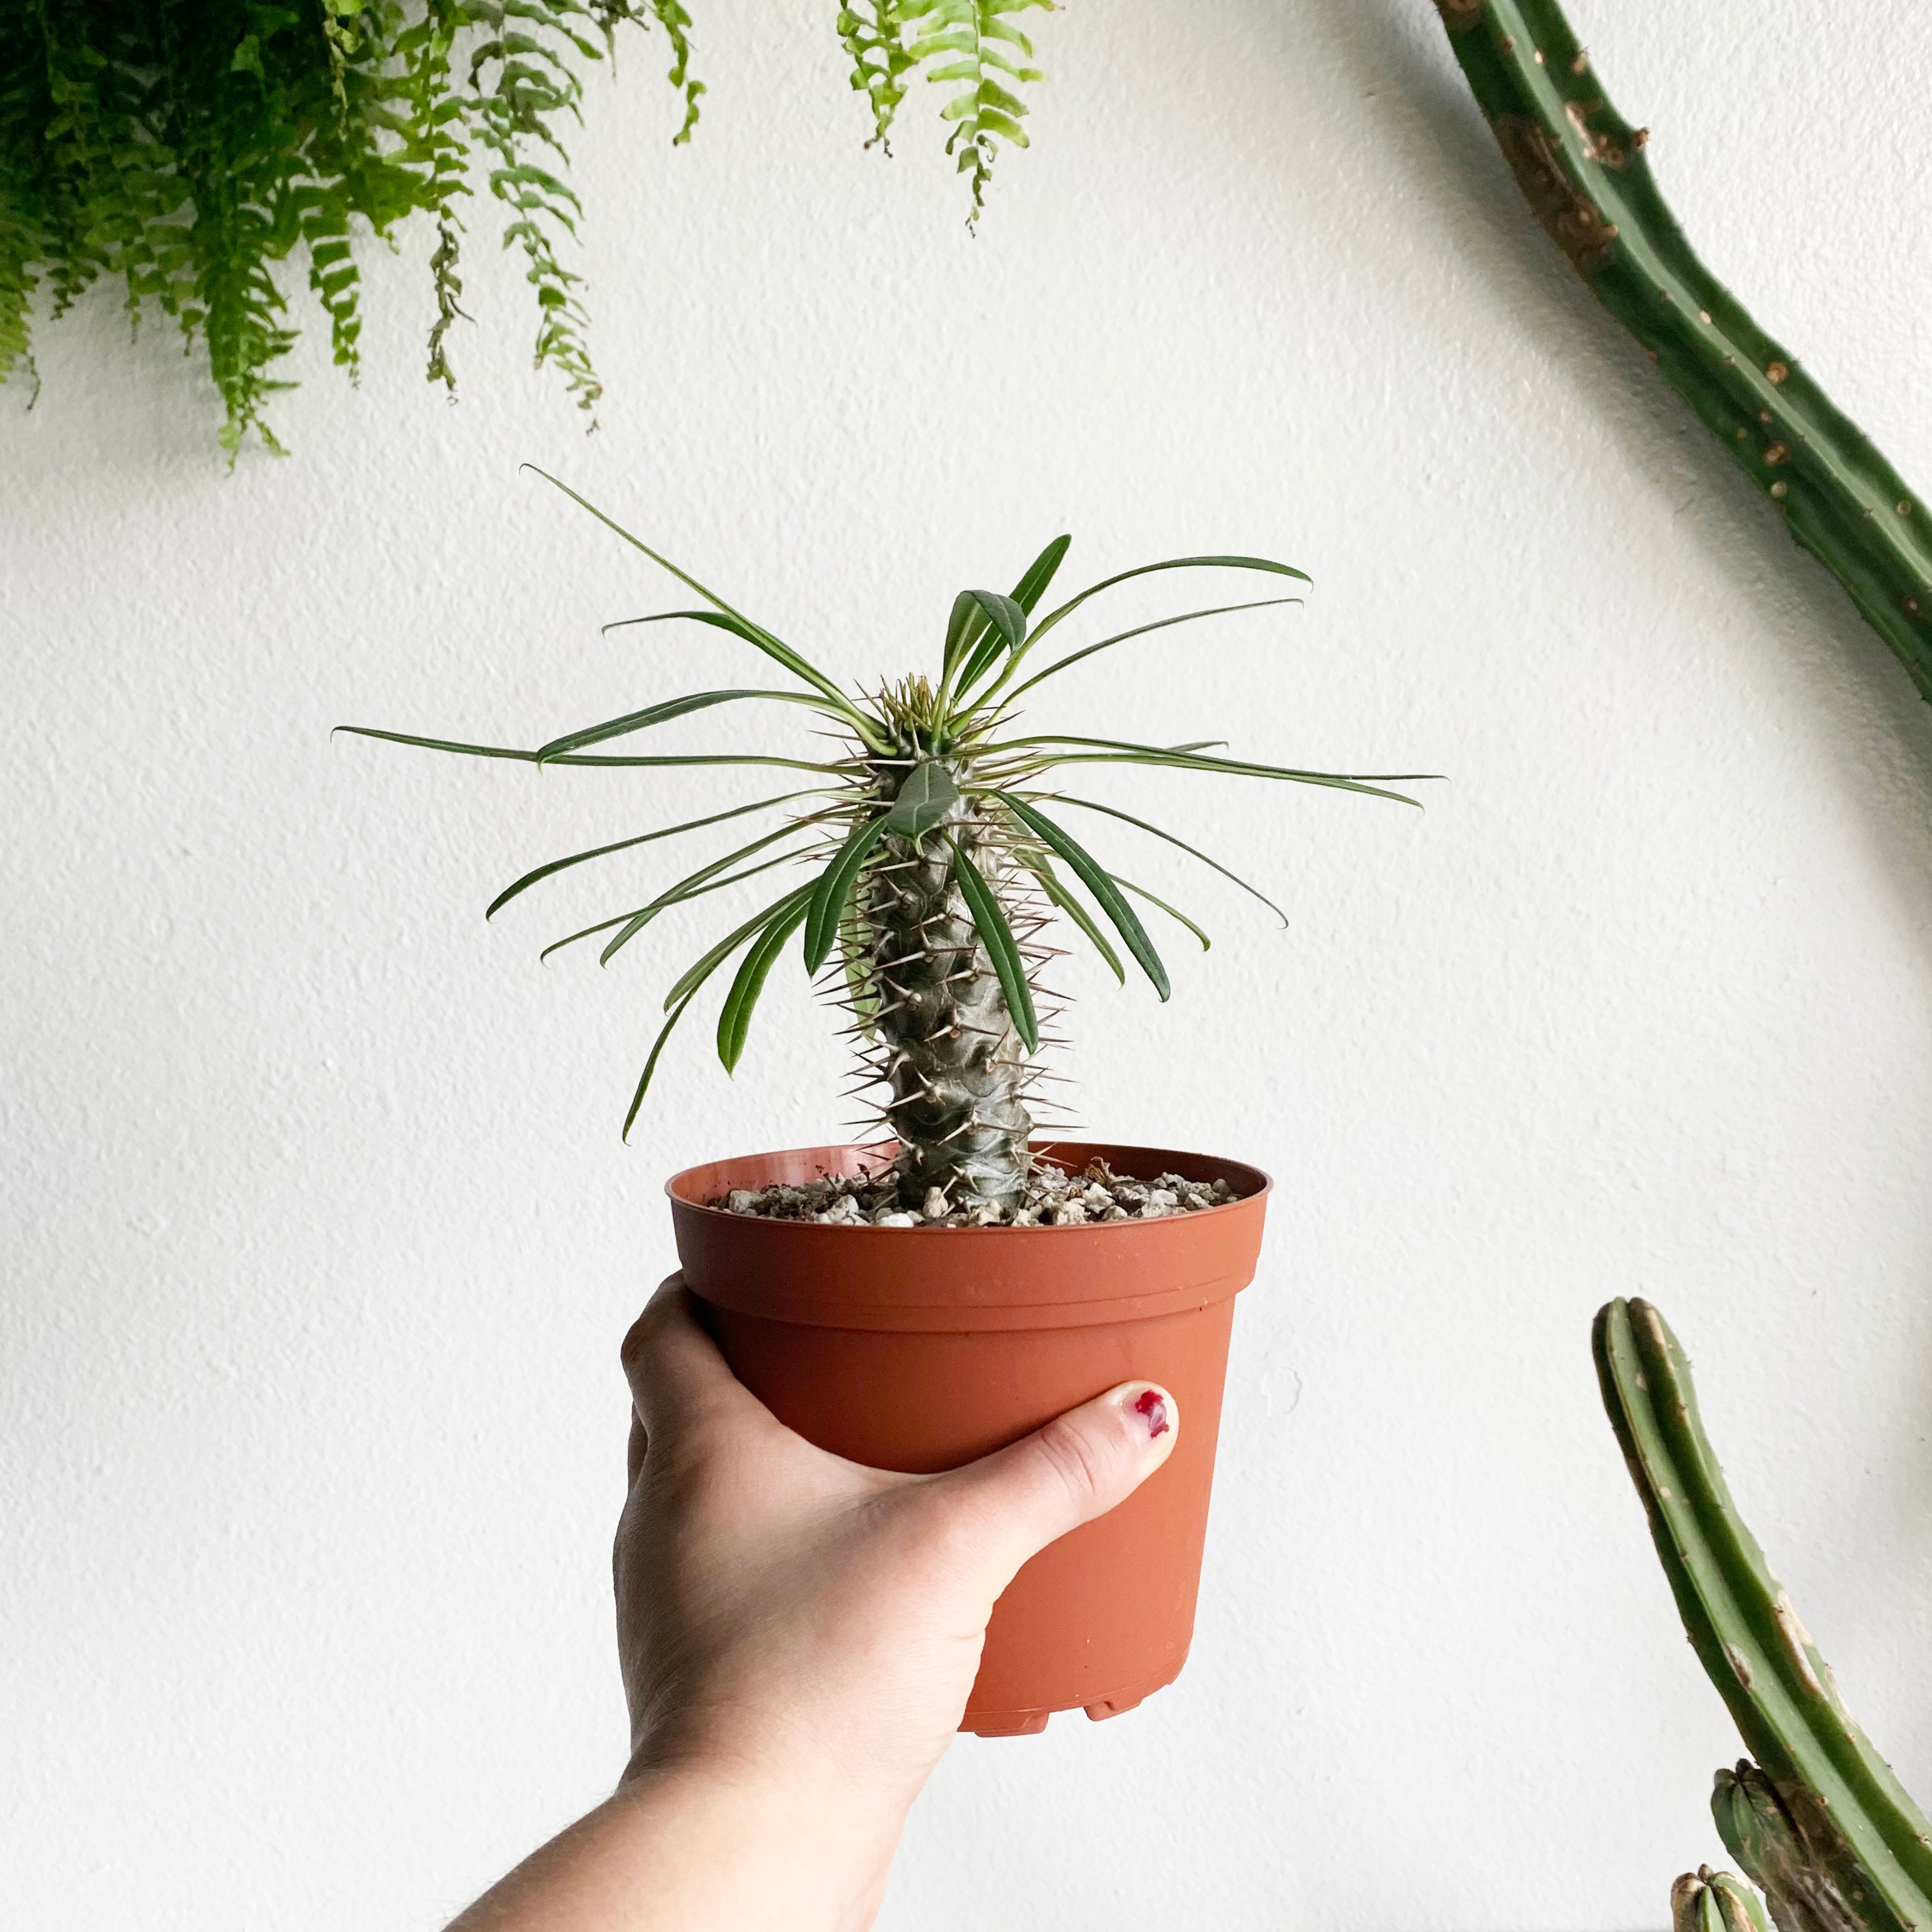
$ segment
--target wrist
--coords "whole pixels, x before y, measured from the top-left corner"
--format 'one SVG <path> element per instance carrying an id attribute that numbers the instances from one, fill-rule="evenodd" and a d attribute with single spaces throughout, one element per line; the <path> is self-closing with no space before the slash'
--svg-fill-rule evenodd
<path id="1" fill-rule="evenodd" d="M 791 1775 L 716 1750 L 660 1759 L 645 1750 L 634 1756 L 607 1808 L 626 1833 L 650 1844 L 654 1860 L 669 1857 L 676 1868 L 675 1907 L 643 1922 L 653 1932 L 686 1932 L 686 1928 L 725 1924 L 754 1932 L 866 1932 L 878 1912 L 904 1816 L 868 1802 L 814 1765 Z"/>

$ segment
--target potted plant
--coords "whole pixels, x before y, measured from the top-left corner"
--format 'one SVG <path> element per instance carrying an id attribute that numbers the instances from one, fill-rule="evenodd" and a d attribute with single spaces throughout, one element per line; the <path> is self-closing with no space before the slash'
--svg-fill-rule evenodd
<path id="1" fill-rule="evenodd" d="M 790 872 L 782 892 L 719 938 L 676 978 L 624 1124 L 628 1132 L 674 1030 L 710 982 L 736 962 L 716 1027 L 718 1058 L 734 1068 L 766 980 L 788 946 L 848 1012 L 880 1100 L 880 1139 L 717 1160 L 674 1176 L 668 1189 L 682 1272 L 736 1373 L 785 1422 L 827 1449 L 878 1467 L 937 1471 L 986 1453 L 1119 1381 L 1144 1377 L 1173 1390 L 1188 1425 L 1169 1460 L 1124 1506 L 1045 1550 L 1023 1568 L 995 1610 L 964 1726 L 990 1735 L 1039 1730 L 1052 1711 L 1080 1706 L 1096 1718 L 1130 1708 L 1178 1673 L 1190 1639 L 1234 1298 L 1253 1275 L 1269 1180 L 1252 1166 L 1200 1154 L 1036 1138 L 1029 1102 L 1041 1042 L 1036 978 L 1056 917 L 1084 938 L 1124 984 L 1126 956 L 1166 1000 L 1169 979 L 1134 902 L 1151 904 L 1202 935 L 1183 914 L 1106 867 L 1067 827 L 1070 810 L 1128 824 L 1180 848 L 1278 911 L 1270 899 L 1202 851 L 1132 813 L 1059 788 L 1072 766 L 1121 764 L 1304 783 L 1398 799 L 1380 782 L 1234 759 L 1216 742 L 1162 746 L 1018 729 L 1019 707 L 1050 680 L 1130 639 L 1202 617 L 1300 600 L 1268 596 L 1142 623 L 1046 660 L 1042 646 L 1101 592 L 1151 572 L 1206 567 L 1303 578 L 1288 565 L 1244 555 L 1179 558 L 1116 573 L 1036 616 L 1070 541 L 1049 543 L 1009 594 L 967 590 L 953 601 L 937 670 L 850 693 L 788 644 L 568 490 L 565 492 L 695 592 L 702 606 L 629 621 L 691 621 L 724 634 L 778 667 L 781 688 L 709 689 L 664 700 L 520 750 L 350 726 L 365 736 L 470 755 L 584 766 L 777 766 L 805 781 L 773 795 L 544 863 L 512 884 L 489 912 L 565 869 L 619 851 L 748 818 L 779 822 L 692 870 L 647 902 L 556 943 L 602 938 L 607 962 L 665 912 L 753 878 Z M 702 709 L 752 700 L 795 706 L 840 741 L 835 755 L 650 754 L 603 748 Z"/>

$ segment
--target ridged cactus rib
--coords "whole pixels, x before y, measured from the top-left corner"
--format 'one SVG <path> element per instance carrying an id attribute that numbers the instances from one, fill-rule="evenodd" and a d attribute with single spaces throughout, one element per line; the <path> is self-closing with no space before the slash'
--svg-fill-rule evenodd
<path id="1" fill-rule="evenodd" d="M 1700 1420 L 1687 1361 L 1657 1310 L 1644 1301 L 1617 1300 L 1599 1312 L 1592 1340 L 1604 1401 L 1648 1516 L 1653 1539 L 1694 1650 L 1763 1771 L 1766 1789 L 1744 1782 L 1735 1793 L 1721 1777 L 1713 1807 L 1728 1846 L 1764 1886 L 1781 1932 L 1846 1932 L 1822 1899 L 1830 1893 L 1865 1932 L 1932 1932 L 1932 1834 L 1922 1814 L 1842 1706 L 1829 1671 L 1736 1508 Z M 1785 1864 L 1827 1882 L 1811 1888 L 1780 1882 Z"/>
<path id="2" fill-rule="evenodd" d="M 1671 1893 L 1672 1932 L 1769 1932 L 1760 1903 L 1753 1892 L 1733 1874 L 1702 1867 L 1696 1873 L 1683 1874 L 1673 1885 Z"/>
<path id="3" fill-rule="evenodd" d="M 1726 1847 L 1765 1894 L 1781 1932 L 1864 1932 L 1868 1924 L 1890 1923 L 1868 1912 L 1871 1893 L 1862 1869 L 1823 1809 L 1808 1792 L 1794 1794 L 1801 1802 L 1787 1803 L 1763 1771 L 1746 1760 L 1716 1774 L 1711 1803 L 1714 1820 Z"/>
<path id="4" fill-rule="evenodd" d="M 1437 0 L 1454 52 L 1533 212 L 1589 288 L 1635 338 L 1753 482 L 1783 512 L 1793 538 L 1828 569 L 1904 664 L 1923 696 L 1932 700 L 1932 513 L 1860 430 L 1696 258 L 1657 188 L 1643 151 L 1646 130 L 1631 128 L 1606 98 L 1556 0 Z"/>

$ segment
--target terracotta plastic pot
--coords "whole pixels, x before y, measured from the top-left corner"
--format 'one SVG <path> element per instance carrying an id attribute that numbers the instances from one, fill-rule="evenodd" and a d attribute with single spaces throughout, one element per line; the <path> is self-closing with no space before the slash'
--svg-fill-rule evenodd
<path id="1" fill-rule="evenodd" d="M 1234 1297 L 1254 1274 L 1270 1181 L 1259 1170 L 1231 1161 L 1165 1150 L 1047 1141 L 1035 1150 L 1077 1172 L 1098 1154 L 1122 1174 L 1227 1180 L 1239 1198 L 1225 1206 L 1187 1214 L 1064 1228 L 898 1228 L 773 1220 L 732 1214 L 706 1205 L 734 1188 L 796 1184 L 889 1162 L 892 1149 L 826 1146 L 751 1156 L 690 1168 L 668 1184 L 685 1280 L 705 1305 L 714 1334 L 737 1376 L 786 1424 L 823 1448 L 872 1466 L 920 1473 L 956 1467 L 1027 1434 L 1061 1412 L 1129 1378 L 1160 1381 L 1178 1396 L 1183 1424 L 1172 1457 L 1126 1504 L 1042 1550 L 1022 1568 L 997 1604 L 962 1728 L 991 1736 L 1039 1732 L 1052 1712 L 1078 1707 L 1097 1720 L 1130 1708 L 1179 1674 L 1191 1640 Z"/>

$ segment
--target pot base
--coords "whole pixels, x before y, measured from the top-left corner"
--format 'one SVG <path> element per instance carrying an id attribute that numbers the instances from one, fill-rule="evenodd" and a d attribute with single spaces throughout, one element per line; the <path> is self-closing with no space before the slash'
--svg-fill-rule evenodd
<path id="1" fill-rule="evenodd" d="M 1037 1735 L 1046 1730 L 1049 1718 L 1057 1714 L 1052 1708 L 1007 1712 L 967 1711 L 958 1729 L 986 1738 Z M 1082 1708 L 1090 1720 L 1099 1721 L 1134 1710 L 1148 1697 L 1174 1680 L 1173 1676 L 1141 1690 L 1066 1708 Z"/>

